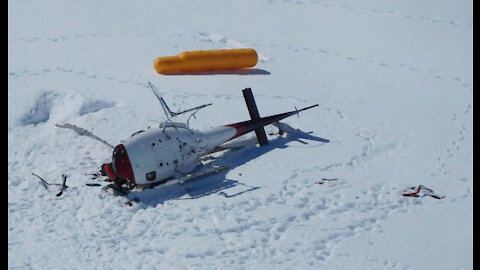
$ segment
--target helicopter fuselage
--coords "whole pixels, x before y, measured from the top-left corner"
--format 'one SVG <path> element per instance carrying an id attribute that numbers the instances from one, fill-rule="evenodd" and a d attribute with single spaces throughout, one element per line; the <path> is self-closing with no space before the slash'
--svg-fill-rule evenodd
<path id="1" fill-rule="evenodd" d="M 146 187 L 161 183 L 178 174 L 187 174 L 200 164 L 201 157 L 210 153 L 227 142 L 241 136 L 254 131 L 260 146 L 268 144 L 264 129 L 264 126 L 274 123 L 308 109 L 318 106 L 318 104 L 301 109 L 264 117 L 260 117 L 250 88 L 243 89 L 243 94 L 252 119 L 245 121 L 216 127 L 202 131 L 190 129 L 188 124 L 173 122 L 169 118 L 188 112 L 193 112 L 192 116 L 200 109 L 210 105 L 204 105 L 178 113 L 172 112 L 151 84 L 154 93 L 160 102 L 168 120 L 157 127 L 136 132 L 128 139 L 114 148 L 111 163 L 103 164 L 102 169 L 108 177 L 119 186 L 126 184 L 130 189 L 137 187 Z"/>
<path id="2" fill-rule="evenodd" d="M 207 154 L 220 145 L 236 136 L 237 131 L 234 127 L 226 126 L 222 126 L 210 129 L 203 132 L 187 128 L 183 123 L 170 123 L 168 125 L 137 132 L 127 140 L 121 144 L 115 147 L 110 168 L 107 169 L 108 176 L 113 180 L 120 178 L 133 180 L 136 186 L 146 186 L 162 180 L 167 179 L 178 173 L 183 174 L 187 173 L 194 169 L 199 163 L 202 156 Z"/>

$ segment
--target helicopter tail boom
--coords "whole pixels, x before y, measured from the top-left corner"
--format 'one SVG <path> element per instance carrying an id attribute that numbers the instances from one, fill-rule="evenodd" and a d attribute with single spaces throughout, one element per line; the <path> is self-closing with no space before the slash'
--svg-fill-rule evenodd
<path id="1" fill-rule="evenodd" d="M 293 115 L 297 115 L 301 112 L 318 106 L 317 104 L 303 108 L 275 115 L 264 117 L 227 125 L 226 126 L 236 128 L 236 134 L 229 140 L 231 140 L 248 133 L 256 130 L 265 126 L 279 121 Z"/>

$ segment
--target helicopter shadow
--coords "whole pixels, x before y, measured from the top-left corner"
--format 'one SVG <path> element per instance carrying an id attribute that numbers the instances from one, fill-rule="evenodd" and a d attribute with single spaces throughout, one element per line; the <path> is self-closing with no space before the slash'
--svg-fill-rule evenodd
<path id="1" fill-rule="evenodd" d="M 164 74 L 169 76 L 186 75 L 204 76 L 207 75 L 209 76 L 214 75 L 270 75 L 271 73 L 265 70 L 256 68 L 244 68 L 242 69 L 221 70 L 217 71 L 210 71 L 188 72 L 175 72 Z"/>
<path id="2" fill-rule="evenodd" d="M 217 157 L 212 157 L 213 160 L 207 165 L 199 165 L 196 170 L 201 170 L 206 166 L 215 166 L 229 165 L 229 169 L 223 171 L 211 176 L 207 176 L 184 183 L 173 183 L 159 188 L 147 189 L 142 191 L 128 193 L 127 198 L 136 200 L 145 207 L 155 206 L 170 200 L 189 200 L 196 199 L 214 194 L 228 198 L 235 197 L 261 188 L 261 186 L 251 186 L 234 179 L 227 178 L 228 172 L 275 149 L 286 149 L 292 141 L 297 141 L 304 145 L 309 145 L 308 141 L 319 142 L 322 144 L 311 145 L 311 147 L 316 147 L 329 142 L 327 139 L 311 135 L 314 132 L 305 132 L 298 130 L 291 130 L 284 136 L 279 136 L 269 141 L 267 145 L 260 147 L 256 145 L 252 145 L 237 149 L 231 149 L 227 150 Z"/>

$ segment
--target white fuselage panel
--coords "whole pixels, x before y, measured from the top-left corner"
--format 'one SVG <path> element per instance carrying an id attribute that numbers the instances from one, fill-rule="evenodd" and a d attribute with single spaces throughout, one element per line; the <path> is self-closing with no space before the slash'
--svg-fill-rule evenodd
<path id="1" fill-rule="evenodd" d="M 154 128 L 138 133 L 123 143 L 128 154 L 134 175 L 136 184 L 141 185 L 150 184 L 171 177 L 177 173 L 187 173 L 194 169 L 199 163 L 201 156 L 207 153 L 221 144 L 232 138 L 236 133 L 236 129 L 232 127 L 222 126 L 202 132 L 194 130 L 190 130 L 184 127 L 176 127 Z"/>

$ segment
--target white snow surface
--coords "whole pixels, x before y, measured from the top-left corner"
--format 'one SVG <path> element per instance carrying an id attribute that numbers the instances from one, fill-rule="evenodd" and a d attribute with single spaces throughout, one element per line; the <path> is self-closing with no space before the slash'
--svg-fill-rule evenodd
<path id="1" fill-rule="evenodd" d="M 473 1 L 354 0 L 132 1 L 30 1 L 11 1 L 8 6 L 8 266 L 12 269 L 473 269 Z M 252 87 L 261 116 L 265 116 L 315 104 L 320 106 L 283 121 L 295 129 L 287 135 L 271 137 L 267 147 L 252 146 L 220 154 L 217 163 L 231 165 L 230 171 L 183 186 L 178 184 L 137 193 L 141 201 L 125 206 L 128 198 L 116 197 L 86 183 L 103 183 L 88 176 L 111 158 L 111 149 L 99 142 L 53 125 L 67 122 L 83 127 L 112 144 L 118 144 L 136 131 L 161 122 L 164 118 L 158 103 L 146 85 L 149 80 L 156 85 L 169 105 L 179 111 L 212 102 L 211 106 L 199 112 L 190 125 L 199 130 L 250 119 L 240 90 Z M 159 75 L 152 69 L 155 57 L 178 54 L 183 51 L 251 47 L 257 50 L 260 59 L 254 69 L 186 75 Z M 405 197 L 401 195 L 409 187 L 423 185 L 446 197 L 440 200 L 429 197 Z M 50 182 L 60 183 L 62 174 L 67 174 L 68 189 L 58 198 L 55 187 L 45 190 L 31 172 L 37 173 Z M 339 180 L 317 184 L 323 178 L 335 178 Z M 267 127 L 267 132 L 277 131 L 274 127 Z M 330 139 L 324 144 L 319 138 Z"/>

